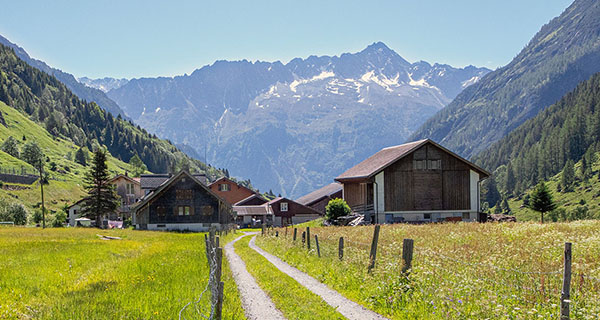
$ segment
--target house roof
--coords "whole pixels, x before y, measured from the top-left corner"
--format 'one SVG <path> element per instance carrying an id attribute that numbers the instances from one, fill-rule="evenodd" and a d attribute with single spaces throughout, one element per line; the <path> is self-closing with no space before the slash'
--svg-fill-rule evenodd
<path id="1" fill-rule="evenodd" d="M 172 174 L 141 174 L 140 179 L 141 189 L 146 189 L 153 190 L 159 187 L 173 176 Z M 206 186 L 207 179 L 204 174 L 193 174 L 192 176 L 198 180 Z"/>
<path id="2" fill-rule="evenodd" d="M 340 183 L 334 182 L 323 187 L 319 189 L 309 193 L 297 199 L 296 198 L 296 202 L 308 206 L 326 197 L 329 197 L 334 194 L 342 190 L 342 186 Z"/>
<path id="3" fill-rule="evenodd" d="M 85 199 L 86 198 L 81 198 L 81 199 L 67 207 L 67 209 L 69 209 L 73 207 L 82 203 Z"/>
<path id="4" fill-rule="evenodd" d="M 267 203 L 270 206 L 272 206 L 282 201 L 288 202 L 290 203 L 294 203 L 301 207 L 305 208 L 307 210 L 319 215 L 323 215 L 324 214 L 314 209 L 303 204 L 297 202 L 293 200 L 291 200 L 287 198 L 282 197 L 278 197 L 272 200 Z"/>
<path id="5" fill-rule="evenodd" d="M 441 149 L 467 164 L 469 166 L 475 171 L 486 177 L 490 175 L 488 172 L 463 158 L 429 139 L 426 139 L 395 146 L 384 148 L 370 157 L 356 165 L 340 175 L 334 180 L 341 182 L 355 180 L 367 179 L 372 177 L 392 164 L 426 144 L 430 143 Z"/>
<path id="6" fill-rule="evenodd" d="M 169 179 L 172 176 L 169 174 L 142 174 L 140 177 L 141 188 L 144 189 L 156 189 Z"/>
<path id="7" fill-rule="evenodd" d="M 234 204 L 234 206 L 242 206 L 249 201 L 254 199 L 258 199 L 263 201 L 265 203 L 269 202 L 260 195 L 255 193 L 241 200 Z"/>
<path id="8" fill-rule="evenodd" d="M 147 204 L 154 198 L 165 190 L 176 180 L 183 175 L 187 175 L 189 177 L 207 191 L 211 195 L 217 199 L 222 203 L 228 206 L 230 205 L 227 202 L 215 193 L 208 188 L 208 186 L 197 178 L 196 175 L 193 175 L 184 170 L 172 176 L 162 183 L 158 188 L 147 195 L 139 202 L 136 203 L 132 209 L 136 211 L 143 207 Z"/>
<path id="9" fill-rule="evenodd" d="M 117 175 L 108 181 L 110 183 L 114 182 L 115 181 L 120 178 L 123 178 L 127 180 L 136 184 L 140 184 L 140 180 L 138 177 L 137 179 L 126 175 L 120 174 L 118 175 Z"/>
<path id="10" fill-rule="evenodd" d="M 266 203 L 262 205 L 244 206 L 233 206 L 233 210 L 235 211 L 238 216 L 255 215 L 272 215 L 273 213 L 270 207 L 267 203 Z"/>

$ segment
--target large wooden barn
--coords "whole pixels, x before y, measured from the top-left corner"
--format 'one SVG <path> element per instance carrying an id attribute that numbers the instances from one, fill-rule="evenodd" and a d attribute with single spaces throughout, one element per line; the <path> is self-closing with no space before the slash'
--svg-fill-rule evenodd
<path id="1" fill-rule="evenodd" d="M 343 185 L 343 196 L 354 212 L 365 215 L 365 219 L 373 223 L 419 222 L 456 221 L 475 221 L 479 219 L 480 190 L 480 182 L 488 177 L 489 173 L 431 140 L 426 139 L 397 146 L 385 148 L 338 176 L 335 180 Z"/>
<path id="2" fill-rule="evenodd" d="M 233 223 L 232 207 L 223 199 L 214 193 L 201 181 L 186 171 L 182 171 L 170 177 L 156 189 L 149 192 L 133 209 L 133 223 L 136 229 L 149 230 L 175 230 L 206 231 L 211 227 L 219 228 L 225 224 Z"/>

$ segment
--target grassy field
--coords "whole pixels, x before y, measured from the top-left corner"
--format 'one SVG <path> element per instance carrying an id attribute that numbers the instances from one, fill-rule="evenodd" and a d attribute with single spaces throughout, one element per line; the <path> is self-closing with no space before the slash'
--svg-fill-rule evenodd
<path id="1" fill-rule="evenodd" d="M 236 252 L 244 261 L 248 270 L 256 280 L 259 285 L 271 298 L 278 309 L 281 310 L 285 317 L 289 319 L 345 319 L 342 315 L 326 303 L 318 296 L 302 286 L 292 278 L 280 271 L 265 258 L 248 246 L 248 244 L 252 236 L 247 236 L 234 244 Z"/>
<path id="2" fill-rule="evenodd" d="M 176 319 L 183 306 L 198 299 L 207 282 L 208 273 L 203 234 L 187 234 L 125 230 L 69 229 L 49 229 L 10 227 L 0 227 L 0 319 Z M 238 293 L 225 259 L 223 259 L 224 303 L 224 319 L 245 319 Z M 209 314 L 209 295 L 207 291 L 198 305 L 193 304 L 182 314 L 188 319 L 202 318 L 197 313 Z M 123 240 L 99 240 L 98 234 L 122 237 Z M 231 235 L 221 241 L 225 243 L 235 235 Z"/>
<path id="3" fill-rule="evenodd" d="M 316 256 L 314 238 L 309 252 L 298 239 L 295 244 L 291 239 L 292 231 L 279 230 L 279 237 L 267 236 L 257 238 L 258 245 L 366 307 L 394 319 L 557 319 L 559 314 L 564 242 L 573 242 L 573 275 L 571 297 L 572 319 L 600 319 L 600 221 L 578 221 L 580 222 L 547 224 L 527 223 L 498 224 L 456 223 L 421 225 L 384 225 L 381 229 L 375 270 L 367 272 L 370 243 L 373 232 L 373 226 L 355 227 L 331 227 L 311 228 L 311 235 L 318 234 L 321 247 L 321 259 Z M 401 251 L 403 238 L 412 238 L 415 242 L 413 268 L 408 276 L 402 275 Z M 338 258 L 337 244 L 340 236 L 344 236 L 346 248 L 342 262 Z"/>

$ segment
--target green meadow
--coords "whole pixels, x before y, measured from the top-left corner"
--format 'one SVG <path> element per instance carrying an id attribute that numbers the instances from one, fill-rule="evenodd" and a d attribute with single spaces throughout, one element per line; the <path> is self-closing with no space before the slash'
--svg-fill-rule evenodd
<path id="1" fill-rule="evenodd" d="M 19 227 L 0 227 L 0 319 L 177 319 L 181 310 L 186 304 L 191 303 L 182 313 L 182 319 L 197 319 L 210 313 L 209 290 L 198 300 L 207 284 L 209 270 L 205 253 L 204 234 L 155 232 L 127 230 L 106 230 L 75 228 L 46 229 Z M 223 319 L 245 319 L 238 293 L 225 258 L 223 260 L 223 274 L 224 288 Z M 102 240 L 96 234 L 119 237 L 123 240 Z"/>

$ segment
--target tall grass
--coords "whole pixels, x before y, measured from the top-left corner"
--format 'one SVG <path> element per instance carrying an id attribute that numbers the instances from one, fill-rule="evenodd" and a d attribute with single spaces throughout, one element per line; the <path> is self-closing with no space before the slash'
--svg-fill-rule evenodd
<path id="1" fill-rule="evenodd" d="M 291 238 L 292 229 L 278 231 L 280 237 L 266 236 L 257 238 L 257 244 L 340 292 L 349 298 L 375 311 L 395 319 L 542 319 L 559 318 L 564 242 L 573 242 L 573 275 L 571 298 L 572 319 L 598 319 L 600 310 L 600 221 L 582 221 L 581 222 L 549 224 L 525 223 L 499 224 L 458 223 L 422 225 L 383 225 L 381 230 L 375 269 L 369 274 L 367 270 L 373 227 L 331 227 L 311 228 L 311 235 L 318 234 L 322 258 L 317 257 L 313 237 L 310 251 L 303 247 L 301 237 L 294 243 Z M 409 275 L 402 275 L 401 251 L 403 238 L 415 239 L 413 267 Z M 346 248 L 342 262 L 338 258 L 338 238 L 344 236 Z"/>
<path id="2" fill-rule="evenodd" d="M 185 234 L 126 230 L 64 229 L 46 229 L 5 227 L 0 230 L 0 318 L 17 319 L 33 318 L 54 319 L 175 319 L 185 304 L 198 299 L 208 280 L 208 269 L 204 246 L 203 234 Z M 224 258 L 224 319 L 245 319 L 237 290 Z M 182 315 L 189 319 L 201 318 L 198 313 L 208 314 L 210 293 L 206 292 L 199 304 L 192 304 Z M 98 240 L 97 233 L 124 238 L 122 240 Z"/>

